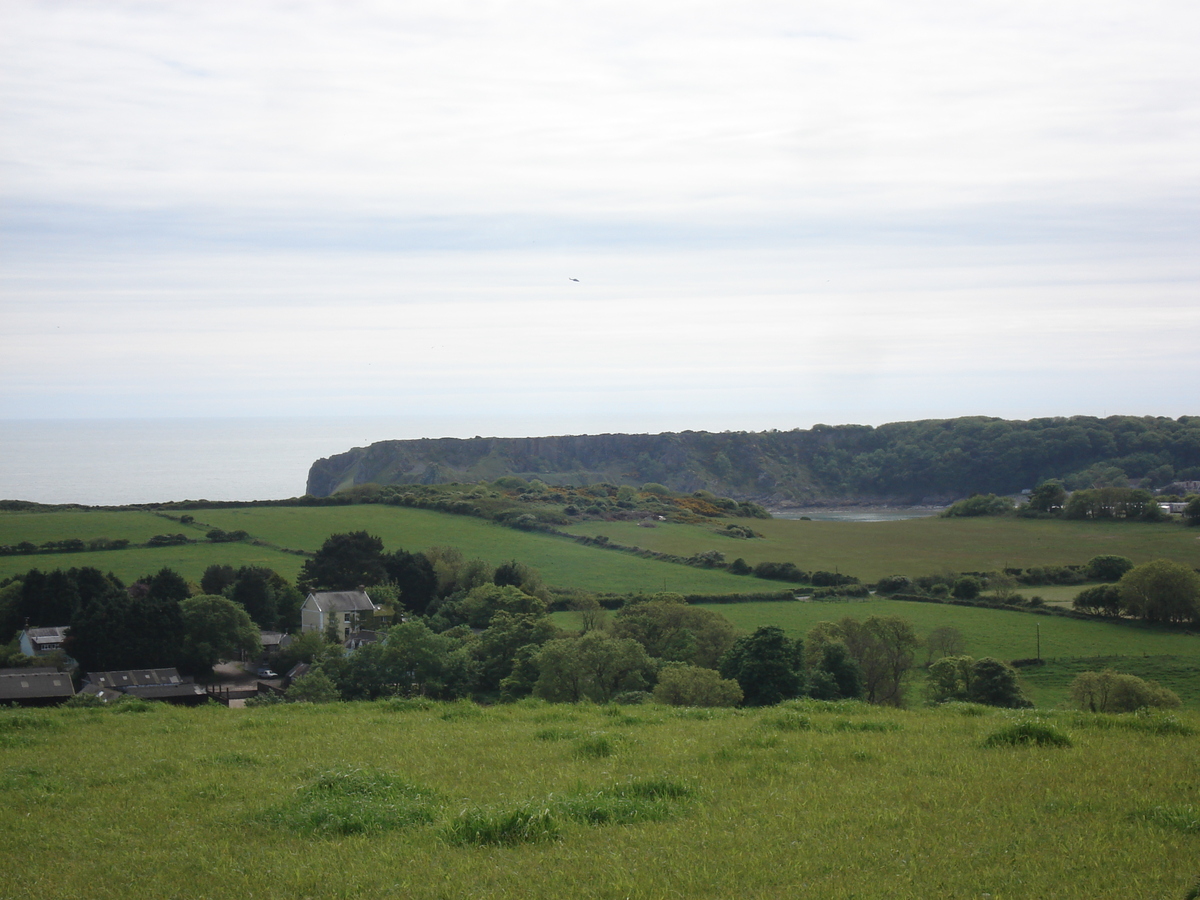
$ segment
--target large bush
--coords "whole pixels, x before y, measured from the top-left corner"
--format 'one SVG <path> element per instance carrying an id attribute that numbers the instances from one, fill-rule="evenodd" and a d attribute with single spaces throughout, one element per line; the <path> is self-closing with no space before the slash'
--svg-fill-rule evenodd
<path id="1" fill-rule="evenodd" d="M 658 683 L 653 692 L 654 699 L 658 702 L 675 706 L 700 707 L 735 707 L 743 698 L 743 691 L 735 680 L 721 678 L 719 673 L 713 669 L 690 666 L 670 666 L 660 671 Z"/>
<path id="2" fill-rule="evenodd" d="M 1069 689 L 1071 699 L 1080 709 L 1090 712 L 1108 713 L 1131 712 L 1148 707 L 1173 708 L 1180 706 L 1181 702 L 1177 694 L 1151 681 L 1107 669 L 1101 672 L 1084 672 L 1075 678 Z"/>

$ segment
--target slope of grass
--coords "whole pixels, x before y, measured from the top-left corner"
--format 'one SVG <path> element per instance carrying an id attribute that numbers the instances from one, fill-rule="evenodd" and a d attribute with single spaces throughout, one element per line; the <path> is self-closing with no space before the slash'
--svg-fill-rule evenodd
<path id="1" fill-rule="evenodd" d="M 1182 897 L 1197 873 L 1197 837 L 1190 825 L 1200 801 L 1200 738 L 1089 725 L 1088 717 L 1015 715 L 986 710 L 891 711 L 850 705 L 806 705 L 793 710 L 696 711 L 649 707 L 619 710 L 526 703 L 447 718 L 440 707 L 406 711 L 385 703 L 245 710 L 156 708 L 141 714 L 83 710 L 0 712 L 0 857 L 22 872 L 3 886 L 10 900 L 49 897 L 104 899 L 138 896 L 213 898 L 480 897 L 503 898 L 695 898 L 892 897 L 1093 898 Z M 331 792 L 363 797 L 351 829 L 313 833 L 307 819 L 294 826 L 270 811 L 326 802 L 323 783 L 369 769 L 370 783 Z M 577 756 L 568 743 L 538 739 L 548 726 L 611 736 L 617 752 L 603 761 Z M 1066 735 L 1070 746 L 981 746 L 1021 722 Z M 783 714 L 808 725 L 784 730 L 772 724 Z M 643 815 L 632 804 L 646 796 L 659 805 Z M 395 818 L 417 795 L 419 815 Z M 30 847 L 54 847 L 29 867 Z M 80 839 L 63 841 L 64 816 Z"/>
<path id="2" fill-rule="evenodd" d="M 742 557 L 751 565 L 764 561 L 791 562 L 805 570 L 841 571 L 869 582 L 894 573 L 914 576 L 942 571 L 994 571 L 1009 567 L 1080 564 L 1099 554 L 1125 555 L 1137 563 L 1164 557 L 1192 566 L 1200 566 L 1200 534 L 1174 523 L 1083 522 L 1005 518 L 924 518 L 868 523 L 831 521 L 769 520 L 737 521 L 762 534 L 763 538 L 739 539 L 718 534 L 726 520 L 700 526 L 665 523 L 649 529 L 630 522 L 586 522 L 563 529 L 576 534 L 608 537 L 612 542 L 685 556 L 716 549 L 729 560 Z"/>
<path id="3" fill-rule="evenodd" d="M 133 510 L 50 511 L 49 512 L 0 511 L 0 545 L 14 545 L 26 541 L 39 545 L 50 540 L 80 539 L 85 541 L 96 538 L 127 539 L 133 543 L 143 543 L 156 534 L 186 532 L 178 523 L 152 512 Z"/>
<path id="4" fill-rule="evenodd" d="M 206 567 L 215 563 L 242 566 L 262 566 L 275 570 L 294 582 L 303 561 L 302 557 L 270 548 L 244 543 L 228 543 L 214 544 L 203 542 L 195 544 L 179 545 L 157 548 L 135 548 L 107 551 L 24 555 L 0 557 L 0 577 L 19 574 L 34 568 L 44 571 L 77 567 L 94 567 L 104 572 L 112 572 L 126 582 L 169 566 L 190 581 L 198 583 Z"/>

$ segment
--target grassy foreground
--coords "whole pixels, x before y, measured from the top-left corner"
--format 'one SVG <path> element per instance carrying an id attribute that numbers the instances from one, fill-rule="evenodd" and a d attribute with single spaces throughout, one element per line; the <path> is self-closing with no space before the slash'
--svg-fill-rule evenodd
<path id="1" fill-rule="evenodd" d="M 6 898 L 346 898 L 350 897 L 691 898 L 1181 898 L 1200 870 L 1200 756 L 1194 715 L 1158 720 L 1041 713 L 1040 717 L 971 707 L 906 712 L 846 704 L 713 712 L 657 707 L 552 706 L 534 702 L 485 709 L 457 704 L 415 709 L 400 702 L 230 710 L 215 706 L 196 709 L 0 711 L 0 856 L 10 874 L 0 891 Z M 983 746 L 985 738 L 1018 722 L 1050 724 L 1071 746 Z"/>

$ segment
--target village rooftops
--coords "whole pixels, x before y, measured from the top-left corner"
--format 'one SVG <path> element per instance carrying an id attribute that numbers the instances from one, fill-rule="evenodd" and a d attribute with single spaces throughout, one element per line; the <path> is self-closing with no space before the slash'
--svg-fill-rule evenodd
<path id="1" fill-rule="evenodd" d="M 38 668 L 26 669 L 0 669 L 0 702 L 10 702 L 36 704 L 56 703 L 70 698 L 74 693 L 71 675 L 52 669 Z"/>
<path id="2" fill-rule="evenodd" d="M 114 698 L 114 691 L 149 700 L 166 700 L 177 703 L 202 702 L 206 697 L 206 690 L 189 678 L 181 677 L 176 668 L 161 668 L 157 669 L 127 670 L 89 673 L 87 691 L 104 699 L 104 694 Z"/>

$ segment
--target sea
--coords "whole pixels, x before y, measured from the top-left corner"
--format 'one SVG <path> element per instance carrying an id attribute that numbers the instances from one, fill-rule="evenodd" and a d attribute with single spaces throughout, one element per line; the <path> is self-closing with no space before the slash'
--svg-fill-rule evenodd
<path id="1" fill-rule="evenodd" d="M 309 468 L 315 460 L 382 440 L 427 436 L 419 433 L 420 423 L 402 419 L 334 417 L 326 418 L 133 419 L 79 420 L 0 420 L 0 499 L 18 499 L 50 504 L 118 505 L 185 500 L 236 500 L 281 499 L 304 495 Z"/>

